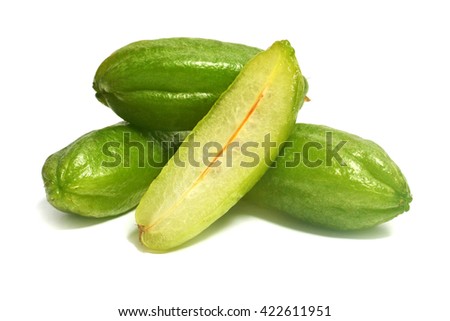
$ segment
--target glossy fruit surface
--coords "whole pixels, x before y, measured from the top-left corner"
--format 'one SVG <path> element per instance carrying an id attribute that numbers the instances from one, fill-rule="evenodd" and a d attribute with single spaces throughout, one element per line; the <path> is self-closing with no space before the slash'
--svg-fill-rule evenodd
<path id="1" fill-rule="evenodd" d="M 407 181 L 396 164 L 380 146 L 373 142 L 352 134 L 325 126 L 310 124 L 296 124 L 294 130 L 287 140 L 286 147 L 276 160 L 276 165 L 267 172 L 244 198 L 258 206 L 274 208 L 287 213 L 303 221 L 316 225 L 341 230 L 368 228 L 387 221 L 408 210 L 412 198 Z M 139 153 L 130 154 L 130 169 L 126 172 L 127 180 L 123 182 L 123 168 L 109 168 L 107 172 L 108 184 L 102 183 L 103 178 L 98 178 L 100 173 L 106 173 L 102 163 L 95 160 L 106 141 L 112 145 L 108 150 L 116 156 L 104 158 L 107 162 L 116 161 L 119 150 L 111 148 L 124 143 L 123 133 L 135 132 L 135 128 L 129 124 L 121 123 L 92 132 L 80 138 L 64 149 L 50 156 L 46 162 L 42 172 L 48 199 L 50 203 L 61 210 L 86 216 L 101 217 L 113 216 L 133 209 L 139 202 L 158 170 L 149 166 L 144 170 L 150 173 L 144 173 L 139 168 Z M 152 131 L 143 138 L 139 134 L 133 138 L 134 142 L 139 141 L 144 145 L 154 141 L 156 146 L 161 144 L 164 158 L 156 151 L 146 157 L 156 157 L 146 161 L 156 165 L 161 158 L 161 167 L 174 152 L 189 132 L 181 132 Z M 326 163 L 319 164 L 321 160 L 326 162 L 327 133 L 331 133 L 334 143 L 330 149 L 335 149 L 342 142 L 346 142 L 336 153 L 346 165 L 341 167 L 337 159 L 332 159 L 332 167 L 325 167 Z M 70 192 L 73 180 L 77 182 L 77 186 L 90 186 L 95 189 L 83 195 Z M 79 169 L 79 158 L 90 160 L 89 171 Z M 119 186 L 121 195 L 111 192 L 113 186 Z M 68 150 L 71 150 L 72 160 L 68 161 Z M 319 156 L 317 147 L 325 148 Z M 379 193 L 385 183 L 384 193 Z M 308 160 L 302 160 L 309 152 Z M 304 181 L 303 177 L 308 177 L 308 181 Z"/>
<path id="2" fill-rule="evenodd" d="M 207 39 L 191 38 L 168 38 L 153 40 L 145 40 L 132 43 L 117 50 L 101 63 L 95 75 L 93 85 L 98 100 L 109 107 L 122 118 L 141 128 L 148 129 L 177 130 L 191 130 L 208 111 L 221 94 L 225 91 L 246 63 L 258 53 L 260 49 L 239 44 L 230 43 Z"/>
<path id="3" fill-rule="evenodd" d="M 373 142 L 349 133 L 324 126 L 298 123 L 286 143 L 286 147 L 276 161 L 275 168 L 270 169 L 247 195 L 246 199 L 261 206 L 277 209 L 311 224 L 339 230 L 351 230 L 371 227 L 387 221 L 408 210 L 412 198 L 407 181 L 397 165 L 381 147 Z"/>
<path id="4" fill-rule="evenodd" d="M 240 74 L 214 105 L 210 111 L 196 126 L 156 179 L 152 183 L 136 209 L 136 221 L 139 227 L 140 241 L 150 249 L 156 251 L 165 251 L 175 248 L 196 236 L 229 210 L 260 178 L 267 170 L 270 163 L 278 154 L 280 146 L 288 137 L 293 128 L 298 111 L 303 101 L 306 87 L 297 62 L 294 51 L 287 41 L 277 41 L 267 50 L 257 55 L 245 65 Z M 267 135 L 275 146 L 268 151 L 262 146 Z M 245 144 L 251 144 L 253 154 L 243 152 Z"/>
<path id="5" fill-rule="evenodd" d="M 87 133 L 66 147 L 48 157 L 42 169 L 42 174 L 48 202 L 61 211 L 92 217 L 106 217 L 121 214 L 135 207 L 151 182 L 159 172 L 169 157 L 169 152 L 160 145 L 159 140 L 149 133 L 143 133 L 127 123 L 121 123 Z"/>

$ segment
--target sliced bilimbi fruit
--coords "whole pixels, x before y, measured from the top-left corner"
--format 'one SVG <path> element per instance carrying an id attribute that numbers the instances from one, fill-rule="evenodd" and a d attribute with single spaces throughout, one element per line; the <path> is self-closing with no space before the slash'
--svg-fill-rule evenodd
<path id="1" fill-rule="evenodd" d="M 247 63 L 232 84 L 220 97 L 209 112 L 196 126 L 148 189 L 137 208 L 136 215 L 140 240 L 145 246 L 154 251 L 167 251 L 177 247 L 199 234 L 224 214 L 258 182 L 278 154 L 281 146 L 291 133 L 300 107 L 304 99 L 306 89 L 306 85 L 298 65 L 294 50 L 287 41 L 277 41 L 269 49 L 258 54 Z"/>

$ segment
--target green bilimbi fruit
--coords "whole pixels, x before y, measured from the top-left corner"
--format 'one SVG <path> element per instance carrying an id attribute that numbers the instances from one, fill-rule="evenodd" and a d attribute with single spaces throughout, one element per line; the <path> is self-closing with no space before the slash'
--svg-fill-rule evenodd
<path id="1" fill-rule="evenodd" d="M 407 182 L 397 165 L 380 146 L 373 142 L 343 131 L 324 126 L 309 124 L 297 124 L 287 140 L 283 151 L 274 164 L 244 198 L 258 206 L 274 208 L 289 214 L 303 221 L 319 226 L 342 230 L 369 228 L 387 221 L 408 210 L 412 198 Z M 61 210 L 86 216 L 107 217 L 127 212 L 136 206 L 159 170 L 178 147 L 189 132 L 152 131 L 143 135 L 136 133 L 134 127 L 126 123 L 121 123 L 94 131 L 80 138 L 61 151 L 50 156 L 45 164 L 42 172 L 49 202 Z M 138 149 L 137 144 L 144 146 L 162 146 L 165 157 L 160 157 L 160 147 L 148 155 L 146 173 L 139 169 L 139 161 L 145 154 L 142 148 Z M 129 162 L 122 164 L 129 167 L 125 184 L 122 177 L 125 168 L 110 166 L 118 163 L 121 155 L 129 155 Z M 78 186 L 84 186 L 86 196 L 64 192 L 75 180 Z M 74 160 L 81 159 L 90 160 L 89 171 L 78 169 L 79 165 L 71 163 L 70 158 Z M 109 177 L 108 184 L 101 183 L 99 176 L 106 171 Z M 134 133 L 133 139 L 125 141 L 127 133 Z M 120 205 L 116 204 L 118 193 L 121 200 L 127 200 Z M 58 160 L 65 162 L 65 170 L 58 164 Z M 119 188 L 119 192 L 113 193 L 114 188 Z M 104 163 L 94 160 L 102 158 Z M 56 182 L 63 187 L 58 189 Z"/>
<path id="2" fill-rule="evenodd" d="M 305 222 L 338 230 L 352 230 L 372 227 L 387 221 L 408 210 L 412 197 L 406 180 L 399 168 L 383 149 L 373 142 L 351 134 L 328 127 L 308 124 L 298 124 L 290 136 L 282 153 L 277 159 L 274 165 L 247 195 L 246 199 L 258 205 L 283 211 Z"/>
<path id="3" fill-rule="evenodd" d="M 93 85 L 98 100 L 109 107 L 118 115 L 125 120 L 141 128 L 150 129 L 175 130 L 191 130 L 208 111 L 221 94 L 225 91 L 236 77 L 244 65 L 261 50 L 253 47 L 207 39 L 189 38 L 169 38 L 164 39 L 137 41 L 117 50 L 101 63 L 95 75 Z"/>
<path id="4" fill-rule="evenodd" d="M 48 157 L 42 169 L 42 174 L 48 201 L 56 208 L 62 211 L 92 217 L 105 217 L 117 215 L 126 212 L 135 207 L 153 179 L 159 174 L 161 168 L 167 161 L 171 155 L 170 148 L 165 148 L 160 143 L 161 139 L 169 142 L 177 137 L 172 134 L 155 131 L 143 133 L 127 123 L 123 122 L 118 124 L 87 133 L 66 147 Z"/>
<path id="5" fill-rule="evenodd" d="M 283 142 L 287 139 L 293 128 L 297 114 L 305 95 L 305 85 L 293 49 L 287 41 L 277 41 L 267 50 L 258 54 L 246 64 L 231 85 L 220 97 L 205 117 L 199 122 L 145 193 L 136 210 L 136 218 L 141 242 L 150 249 L 156 251 L 166 251 L 177 247 L 196 236 L 229 210 L 236 202 L 250 190 L 268 169 L 267 162 L 275 159 Z M 252 155 L 258 158 L 260 162 L 254 162 L 243 151 L 245 143 L 252 143 Z M 267 152 L 262 145 L 268 134 L 274 147 Z M 188 144 L 196 145 L 198 149 L 188 148 Z"/>

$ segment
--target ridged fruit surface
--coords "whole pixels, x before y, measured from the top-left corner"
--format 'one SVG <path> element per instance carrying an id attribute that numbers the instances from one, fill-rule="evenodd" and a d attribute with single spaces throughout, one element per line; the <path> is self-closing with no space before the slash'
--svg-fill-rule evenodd
<path id="1" fill-rule="evenodd" d="M 276 161 L 275 168 L 270 169 L 247 195 L 246 199 L 261 206 L 277 209 L 312 224 L 339 230 L 351 230 L 371 227 L 387 221 L 408 210 L 412 197 L 406 179 L 397 165 L 381 147 L 373 142 L 352 134 L 329 127 L 309 124 L 297 124 L 286 143 L 286 147 Z"/>
<path id="2" fill-rule="evenodd" d="M 93 85 L 98 100 L 112 109 L 117 115 L 135 125 L 145 129 L 180 130 L 191 130 L 208 111 L 221 94 L 225 91 L 248 61 L 262 50 L 239 44 L 230 43 L 207 39 L 193 38 L 167 38 L 154 40 L 145 40 L 132 43 L 117 50 L 102 62 L 95 75 Z"/>
<path id="3" fill-rule="evenodd" d="M 159 140 L 150 133 L 143 133 L 127 123 L 123 122 L 101 129 L 92 131 L 82 136 L 64 148 L 48 157 L 42 169 L 42 174 L 48 202 L 56 208 L 62 211 L 90 217 L 106 217 L 121 214 L 130 210 L 136 206 L 152 180 L 156 177 L 170 156 L 169 152 L 160 145 Z"/>

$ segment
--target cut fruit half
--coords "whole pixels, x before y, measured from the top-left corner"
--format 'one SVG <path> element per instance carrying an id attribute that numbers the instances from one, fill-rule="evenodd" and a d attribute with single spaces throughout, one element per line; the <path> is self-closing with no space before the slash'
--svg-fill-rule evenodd
<path id="1" fill-rule="evenodd" d="M 288 41 L 277 41 L 267 50 L 257 55 L 245 66 L 232 84 L 221 96 L 206 116 L 200 121 L 150 186 L 136 210 L 136 221 L 138 225 L 140 241 L 148 248 L 155 251 L 166 251 L 177 247 L 196 236 L 224 214 L 255 185 L 275 159 L 282 144 L 292 131 L 298 111 L 305 98 L 306 85 L 299 68 L 294 51 Z"/>

